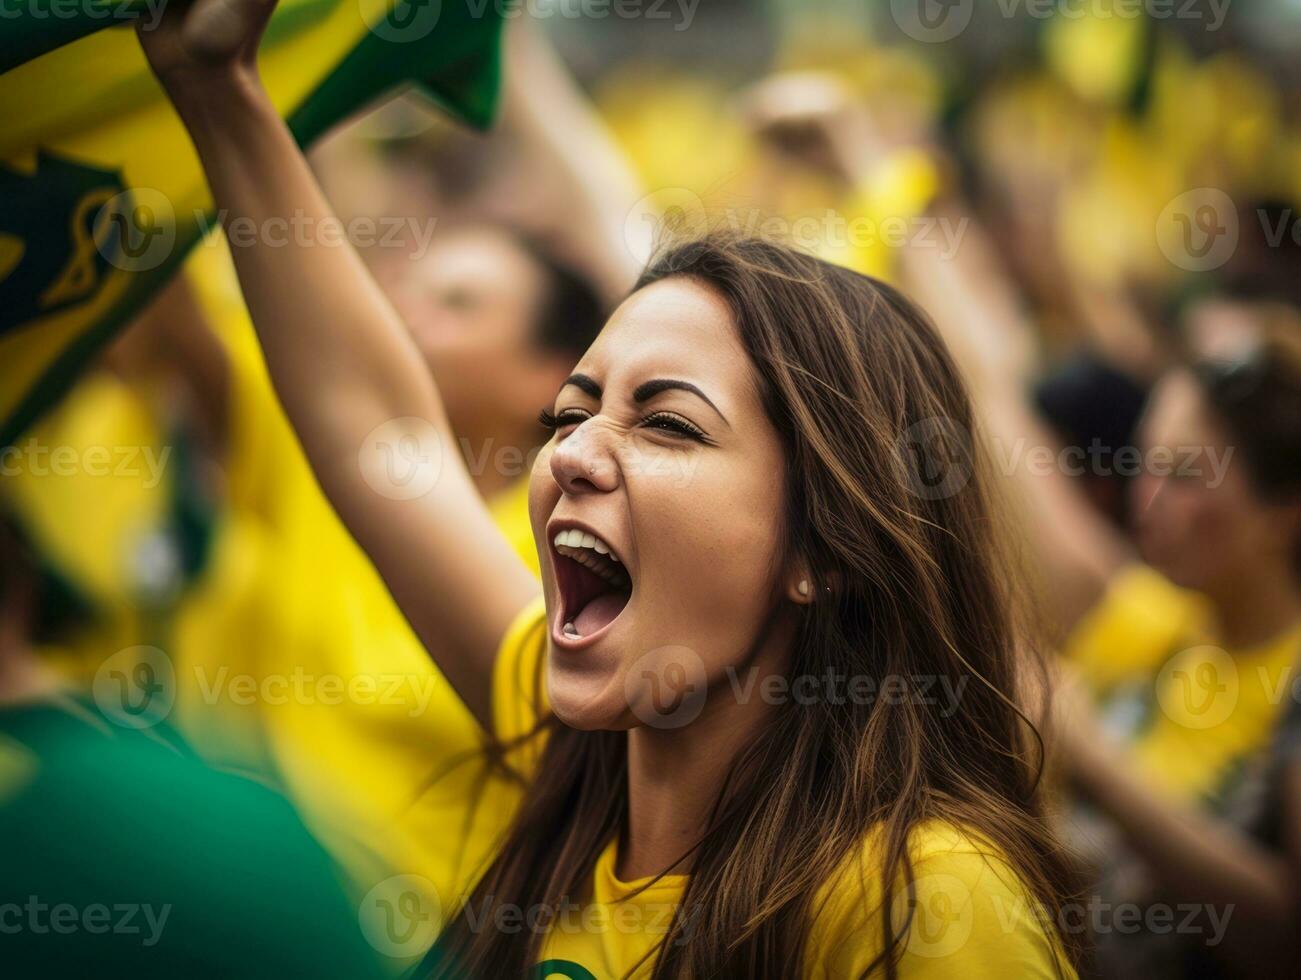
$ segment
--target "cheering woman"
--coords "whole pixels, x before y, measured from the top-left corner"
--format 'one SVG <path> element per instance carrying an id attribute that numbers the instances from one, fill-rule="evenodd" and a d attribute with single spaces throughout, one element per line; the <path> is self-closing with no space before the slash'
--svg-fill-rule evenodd
<path id="1" fill-rule="evenodd" d="M 544 572 L 541 587 L 499 535 L 459 456 L 432 380 L 407 332 L 348 245 L 258 243 L 232 251 L 278 394 L 325 491 L 444 673 L 490 735 L 495 757 L 524 786 L 512 828 L 463 895 L 443 896 L 443 932 L 423 972 L 475 977 L 1071 977 L 1079 943 L 1064 914 L 1070 875 L 1039 810 L 1037 737 L 1022 710 L 1021 637 L 980 460 L 970 448 L 971 410 L 951 359 L 925 318 L 897 292 L 875 281 L 763 241 L 706 239 L 672 248 L 650 267 L 541 415 L 555 433 L 533 470 L 529 510 Z M 293 215 L 326 225 L 333 219 L 307 165 L 258 81 L 254 55 L 273 0 L 201 0 L 176 6 L 140 40 L 197 146 L 218 207 L 258 226 Z"/>

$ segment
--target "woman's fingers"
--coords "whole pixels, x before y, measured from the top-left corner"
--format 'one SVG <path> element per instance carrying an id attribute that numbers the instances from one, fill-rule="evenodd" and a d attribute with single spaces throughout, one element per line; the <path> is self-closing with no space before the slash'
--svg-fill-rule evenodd
<path id="1" fill-rule="evenodd" d="M 276 7 L 276 0 L 171 0 L 157 25 L 145 25 L 143 21 L 138 32 L 142 46 L 153 70 L 164 83 L 170 86 L 185 78 L 190 78 L 240 64 L 252 65 L 262 33 Z"/>
<path id="2" fill-rule="evenodd" d="M 196 0 L 191 5 L 182 27 L 182 42 L 187 51 L 197 60 L 209 64 L 221 64 L 243 55 L 252 55 L 276 5 L 276 0 Z"/>

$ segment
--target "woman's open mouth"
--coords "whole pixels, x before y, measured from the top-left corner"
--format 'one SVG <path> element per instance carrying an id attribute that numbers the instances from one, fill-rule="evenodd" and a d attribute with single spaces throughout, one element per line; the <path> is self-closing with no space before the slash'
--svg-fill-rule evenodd
<path id="1" fill-rule="evenodd" d="M 632 582 L 626 567 L 606 542 L 590 532 L 575 527 L 552 533 L 553 563 L 560 600 L 560 609 L 553 631 L 562 645 L 574 645 L 588 640 L 611 625 L 627 604 L 631 596 Z"/>

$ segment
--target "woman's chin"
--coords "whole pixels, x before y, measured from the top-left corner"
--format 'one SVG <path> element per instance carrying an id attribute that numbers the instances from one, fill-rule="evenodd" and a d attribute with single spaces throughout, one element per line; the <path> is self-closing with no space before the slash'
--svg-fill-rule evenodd
<path id="1" fill-rule="evenodd" d="M 627 712 L 595 712 L 588 710 L 580 710 L 572 712 L 554 711 L 558 720 L 570 728 L 581 731 L 626 731 L 636 726 L 628 717 Z"/>
<path id="2" fill-rule="evenodd" d="M 549 683 L 548 697 L 550 709 L 557 719 L 568 727 L 581 731 L 626 730 L 635 726 L 625 699 L 612 696 L 605 690 L 592 692 L 589 685 L 572 685 L 552 679 Z"/>

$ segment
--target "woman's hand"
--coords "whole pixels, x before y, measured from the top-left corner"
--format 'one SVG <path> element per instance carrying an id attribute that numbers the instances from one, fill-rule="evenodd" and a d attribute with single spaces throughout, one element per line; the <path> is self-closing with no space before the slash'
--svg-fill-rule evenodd
<path id="1" fill-rule="evenodd" d="M 883 141 L 870 113 L 846 82 L 831 73 L 809 71 L 774 74 L 745 91 L 740 107 L 753 135 L 763 144 L 774 149 L 784 156 L 852 185 L 865 173 L 882 153 Z"/>
<path id="2" fill-rule="evenodd" d="M 142 20 L 137 32 L 149 65 L 174 100 L 181 94 L 200 93 L 222 83 L 256 80 L 256 52 L 261 38 L 278 0 L 169 0 L 162 16 L 151 29 Z"/>

